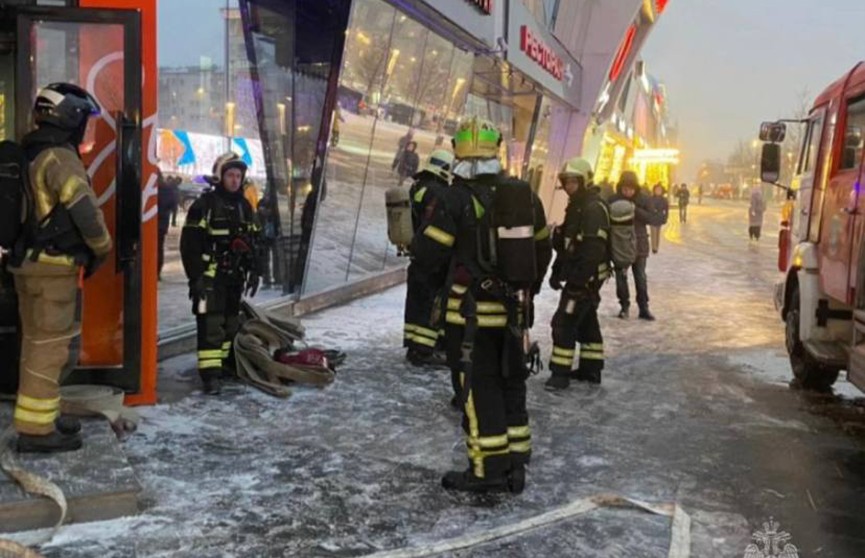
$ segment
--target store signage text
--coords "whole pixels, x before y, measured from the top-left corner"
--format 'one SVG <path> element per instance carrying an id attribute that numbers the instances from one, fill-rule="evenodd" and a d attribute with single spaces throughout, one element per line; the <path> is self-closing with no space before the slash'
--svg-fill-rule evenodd
<path id="1" fill-rule="evenodd" d="M 482 12 L 487 15 L 491 15 L 493 8 L 493 0 L 465 0 L 470 4 L 476 7 Z"/>
<path id="2" fill-rule="evenodd" d="M 526 55 L 550 74 L 558 81 L 562 81 L 566 78 L 565 65 L 563 59 L 550 46 L 544 42 L 542 38 L 535 35 L 528 26 L 522 25 L 520 31 L 520 48 Z"/>

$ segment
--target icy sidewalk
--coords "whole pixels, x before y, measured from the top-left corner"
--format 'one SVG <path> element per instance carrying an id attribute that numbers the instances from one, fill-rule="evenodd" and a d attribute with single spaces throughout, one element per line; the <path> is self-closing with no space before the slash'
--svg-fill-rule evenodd
<path id="1" fill-rule="evenodd" d="M 650 292 L 658 323 L 617 320 L 612 284 L 606 287 L 601 311 L 608 361 L 602 389 L 578 387 L 558 396 L 543 391 L 544 374 L 528 381 L 534 452 L 527 490 L 520 497 L 449 494 L 439 487 L 442 472 L 466 465 L 458 414 L 448 408 L 449 382 L 446 372 L 417 369 L 406 365 L 401 347 L 403 288 L 399 288 L 303 319 L 313 342 L 341 347 L 349 355 L 334 384 L 323 390 L 298 388 L 289 400 L 279 400 L 242 386 L 216 399 L 199 395 L 192 354 L 166 362 L 159 383 L 166 403 L 142 410 L 141 430 L 124 445 L 144 490 L 142 515 L 126 519 L 65 527 L 43 553 L 59 557 L 355 556 L 421 544 L 514 523 L 587 496 L 609 491 L 655 503 L 679 501 L 692 516 L 692 557 L 740 556 L 754 528 L 772 515 L 795 535 L 829 550 L 832 541 L 810 514 L 799 487 L 826 485 L 817 437 L 837 455 L 854 445 L 832 427 L 831 421 L 810 415 L 778 379 L 780 372 L 758 370 L 761 362 L 782 363 L 783 333 L 771 309 L 772 239 L 757 248 L 748 248 L 739 207 L 694 208 L 688 226 L 670 226 L 670 240 L 649 263 Z M 543 556 L 666 557 L 670 538 L 670 520 L 633 510 L 605 509 L 456 554 L 468 556 Z M 550 353 L 549 323 L 559 294 L 545 290 L 538 301 L 536 336 L 547 359 Z M 814 480 L 797 463 L 782 456 L 795 455 L 812 463 Z"/>

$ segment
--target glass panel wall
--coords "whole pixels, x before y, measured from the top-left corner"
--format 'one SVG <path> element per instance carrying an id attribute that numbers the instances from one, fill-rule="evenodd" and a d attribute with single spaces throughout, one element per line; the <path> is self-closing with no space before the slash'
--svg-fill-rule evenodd
<path id="1" fill-rule="evenodd" d="M 372 145 L 375 129 L 386 108 L 382 98 L 382 90 L 388 69 L 394 59 L 391 47 L 391 33 L 397 11 L 381 0 L 354 1 L 346 39 L 345 54 L 339 84 L 339 108 L 333 116 L 335 127 L 330 142 L 326 172 L 328 187 L 327 195 L 320 203 L 312 242 L 310 267 L 305 282 L 305 292 L 316 292 L 345 282 L 349 274 L 349 264 L 356 232 L 364 185 L 369 180 L 375 182 L 388 177 L 395 150 L 389 146 L 385 149 Z M 385 235 L 379 239 L 382 256 L 387 239 Z"/>
<path id="2" fill-rule="evenodd" d="M 158 150 L 163 176 L 160 183 L 160 225 L 165 254 L 160 287 L 160 328 L 164 329 L 192 321 L 187 302 L 187 287 L 178 249 L 185 211 L 206 188 L 214 159 L 229 149 L 242 157 L 249 167 L 246 194 L 264 224 L 269 256 L 264 288 L 258 293 L 257 302 L 300 291 L 315 218 L 315 208 L 320 199 L 327 199 L 327 182 L 323 176 L 329 120 L 336 98 L 336 76 L 342 55 L 350 3 L 339 0 L 308 2 L 273 0 L 178 0 L 160 4 L 159 93 L 160 116 Z M 188 26 L 195 20 L 194 33 Z"/>
<path id="3" fill-rule="evenodd" d="M 384 196 L 387 189 L 398 186 L 409 188 L 412 175 L 425 161 L 432 150 L 439 146 L 449 147 L 449 140 L 463 111 L 471 82 L 473 55 L 456 49 L 450 42 L 381 0 L 357 0 L 353 2 L 339 87 L 339 106 L 333 115 L 334 128 L 330 137 L 327 166 L 328 196 L 321 204 L 315 227 L 309 271 L 304 287 L 304 293 L 316 292 L 406 263 L 388 242 Z"/>

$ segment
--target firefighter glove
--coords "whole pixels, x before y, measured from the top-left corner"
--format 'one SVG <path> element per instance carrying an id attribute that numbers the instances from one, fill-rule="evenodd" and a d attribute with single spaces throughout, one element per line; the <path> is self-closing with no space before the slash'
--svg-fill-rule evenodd
<path id="1" fill-rule="evenodd" d="M 107 259 L 108 253 L 100 256 L 92 255 L 89 257 L 87 262 L 85 266 L 84 274 L 84 278 L 86 279 L 92 276 L 97 270 L 105 261 Z"/>

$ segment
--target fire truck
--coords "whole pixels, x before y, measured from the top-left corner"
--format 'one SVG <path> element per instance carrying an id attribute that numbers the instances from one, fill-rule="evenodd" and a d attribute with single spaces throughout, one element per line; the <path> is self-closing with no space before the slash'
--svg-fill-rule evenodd
<path id="1" fill-rule="evenodd" d="M 805 119 L 764 122 L 759 132 L 762 142 L 761 179 L 787 189 L 788 201 L 782 213 L 778 266 L 783 275 L 775 290 L 775 305 L 785 325 L 786 343 L 795 383 L 806 389 L 828 390 L 844 369 L 848 379 L 865 392 L 865 244 L 862 240 L 865 223 L 865 198 L 861 189 L 865 178 L 864 146 L 865 130 L 865 62 L 861 62 L 820 93 Z M 790 185 L 779 185 L 782 146 L 786 133 L 786 124 L 792 122 L 802 127 L 802 140 Z"/>

